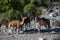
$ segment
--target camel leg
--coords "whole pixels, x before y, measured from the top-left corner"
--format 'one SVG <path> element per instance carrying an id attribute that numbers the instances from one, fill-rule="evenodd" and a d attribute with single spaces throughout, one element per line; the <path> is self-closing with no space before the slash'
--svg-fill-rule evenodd
<path id="1" fill-rule="evenodd" d="M 6 33 L 8 33 L 8 27 L 6 30 Z"/>
<path id="2" fill-rule="evenodd" d="M 7 35 L 9 32 L 9 26 L 6 31 Z"/>
<path id="3" fill-rule="evenodd" d="M 7 30 L 8 35 L 9 33 L 9 31 L 10 25 L 9 23 Z"/>
<path id="4" fill-rule="evenodd" d="M 38 25 L 38 33 L 40 33 L 41 25 Z"/>
<path id="5" fill-rule="evenodd" d="M 38 33 L 40 33 L 40 28 L 39 26 Z"/>
<path id="6" fill-rule="evenodd" d="M 51 29 L 47 28 L 48 30 L 48 34 L 50 34 L 50 30 Z"/>
<path id="7" fill-rule="evenodd" d="M 17 29 L 17 33 L 16 33 L 18 36 L 18 26 Z"/>
<path id="8" fill-rule="evenodd" d="M 42 27 L 38 26 L 37 30 L 38 28 L 38 33 L 40 33 L 40 28 Z"/>
<path id="9" fill-rule="evenodd" d="M 17 24 L 17 34 L 18 36 L 19 28 L 19 24 Z"/>
<path id="10" fill-rule="evenodd" d="M 38 26 L 38 32 L 37 33 L 39 37 L 40 35 L 40 30 L 41 26 Z"/>

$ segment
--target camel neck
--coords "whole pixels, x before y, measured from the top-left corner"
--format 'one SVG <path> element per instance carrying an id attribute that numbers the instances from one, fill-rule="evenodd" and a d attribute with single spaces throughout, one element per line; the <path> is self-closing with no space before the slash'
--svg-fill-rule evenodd
<path id="1" fill-rule="evenodd" d="M 21 26 L 24 22 L 25 18 L 22 18 L 22 22 L 21 20 L 20 24 Z"/>

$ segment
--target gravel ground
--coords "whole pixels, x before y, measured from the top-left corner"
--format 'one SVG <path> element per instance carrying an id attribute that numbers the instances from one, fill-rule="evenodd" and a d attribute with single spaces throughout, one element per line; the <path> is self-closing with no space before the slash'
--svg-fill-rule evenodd
<path id="1" fill-rule="evenodd" d="M 39 33 L 35 34 L 23 34 L 15 35 L 17 34 L 9 35 L 0 35 L 0 40 L 39 40 L 39 38 L 47 38 L 47 40 L 52 40 L 58 36 L 60 34 L 55 34 L 54 36 L 54 34 L 42 33 Z"/>

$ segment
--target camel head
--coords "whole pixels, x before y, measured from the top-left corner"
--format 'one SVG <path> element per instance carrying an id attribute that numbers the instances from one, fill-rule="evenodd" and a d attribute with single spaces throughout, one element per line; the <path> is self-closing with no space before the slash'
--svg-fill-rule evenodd
<path id="1" fill-rule="evenodd" d="M 27 19 L 27 17 L 23 17 L 23 19 Z"/>

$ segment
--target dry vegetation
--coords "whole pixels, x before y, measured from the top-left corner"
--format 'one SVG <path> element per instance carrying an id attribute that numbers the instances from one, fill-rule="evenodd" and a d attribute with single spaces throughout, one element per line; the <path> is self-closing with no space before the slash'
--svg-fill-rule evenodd
<path id="1" fill-rule="evenodd" d="M 51 24 L 54 26 L 60 26 L 60 21 L 56 20 Z"/>

